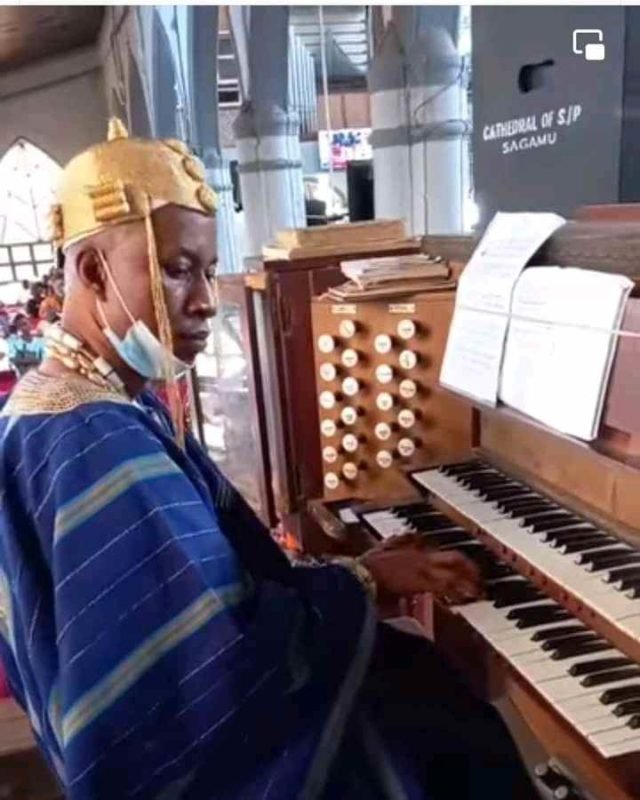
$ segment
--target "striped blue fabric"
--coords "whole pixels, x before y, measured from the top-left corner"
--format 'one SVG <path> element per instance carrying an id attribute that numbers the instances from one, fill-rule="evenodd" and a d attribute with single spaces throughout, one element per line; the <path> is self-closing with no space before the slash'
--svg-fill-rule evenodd
<path id="1" fill-rule="evenodd" d="M 183 453 L 167 434 L 167 415 L 152 395 L 144 395 L 141 406 L 94 402 L 61 414 L 0 417 L 0 651 L 14 693 L 28 713 L 40 744 L 70 800 L 154 799 L 310 800 L 321 797 L 367 667 L 375 630 L 372 608 L 357 581 L 342 567 L 293 568 L 252 513 L 192 439 Z"/>

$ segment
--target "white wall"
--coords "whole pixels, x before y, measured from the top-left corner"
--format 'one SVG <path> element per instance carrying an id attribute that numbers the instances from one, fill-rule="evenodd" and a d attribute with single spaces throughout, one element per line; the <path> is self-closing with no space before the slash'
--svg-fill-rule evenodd
<path id="1" fill-rule="evenodd" d="M 100 61 L 95 47 L 76 51 L 61 57 L 47 60 L 32 66 L 0 75 L 0 156 L 20 137 L 25 137 L 63 165 L 74 155 L 105 137 L 107 114 Z"/>

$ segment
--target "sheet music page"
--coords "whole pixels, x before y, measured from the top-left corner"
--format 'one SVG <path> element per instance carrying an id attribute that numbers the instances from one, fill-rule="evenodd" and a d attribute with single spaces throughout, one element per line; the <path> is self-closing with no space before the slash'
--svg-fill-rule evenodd
<path id="1" fill-rule="evenodd" d="M 527 269 L 518 280 L 514 292 L 501 377 L 500 398 L 509 405 L 564 433 L 586 440 L 594 439 L 598 433 L 606 389 L 618 338 L 614 331 L 619 327 L 626 302 L 633 284 L 627 277 L 574 268 L 542 267 Z"/>
<path id="2" fill-rule="evenodd" d="M 440 375 L 440 383 L 454 390 L 494 405 L 497 401 L 500 371 L 513 289 L 520 274 L 532 256 L 553 232 L 566 221 L 558 215 L 549 213 L 498 213 L 492 220 L 460 278 L 455 307 Z"/>

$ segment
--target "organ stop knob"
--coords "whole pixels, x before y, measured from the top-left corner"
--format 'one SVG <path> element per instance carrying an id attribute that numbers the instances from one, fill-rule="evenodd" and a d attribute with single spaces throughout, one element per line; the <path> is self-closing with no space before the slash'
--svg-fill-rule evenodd
<path id="1" fill-rule="evenodd" d="M 410 458 L 415 452 L 416 446 L 413 440 L 406 438 L 401 438 L 398 442 L 397 446 L 398 452 L 403 458 Z"/>
<path id="2" fill-rule="evenodd" d="M 418 360 L 417 354 L 413 351 L 407 349 L 402 351 L 399 356 L 399 363 L 402 368 L 406 370 L 410 370 L 415 368 L 417 364 Z"/>
<path id="3" fill-rule="evenodd" d="M 324 447 L 322 452 L 323 460 L 328 463 L 335 463 L 338 457 L 338 453 L 335 447 L 331 446 Z"/>
<path id="4" fill-rule="evenodd" d="M 342 363 L 345 367 L 350 369 L 355 367 L 359 362 L 360 357 L 356 350 L 351 348 L 346 348 L 342 354 L 341 359 Z"/>
<path id="5" fill-rule="evenodd" d="M 379 450 L 376 455 L 376 462 L 381 469 L 387 469 L 391 467 L 393 463 L 394 458 L 391 452 L 387 450 Z"/>
<path id="6" fill-rule="evenodd" d="M 412 399 L 416 396 L 417 392 L 417 386 L 416 382 L 410 379 L 405 379 L 400 382 L 399 388 L 399 392 L 401 397 L 406 400 Z"/>
<path id="7" fill-rule="evenodd" d="M 334 380 L 337 376 L 337 369 L 335 365 L 328 362 L 326 362 L 320 365 L 320 375 L 323 380 L 329 382 Z"/>
<path id="8" fill-rule="evenodd" d="M 352 377 L 348 377 L 343 380 L 342 385 L 342 390 L 345 395 L 349 397 L 353 397 L 357 395 L 360 390 L 360 383 L 356 378 Z"/>
<path id="9" fill-rule="evenodd" d="M 325 487 L 329 490 L 334 490 L 338 488 L 340 482 L 339 478 L 337 474 L 333 472 L 327 472 L 324 477 L 324 483 Z"/>
<path id="10" fill-rule="evenodd" d="M 335 422 L 330 419 L 324 419 L 321 423 L 321 432 L 323 436 L 327 437 L 331 437 L 335 435 L 337 431 L 337 427 Z"/>
<path id="11" fill-rule="evenodd" d="M 388 364 L 381 364 L 376 367 L 375 373 L 376 379 L 380 384 L 386 384 L 392 381 L 393 377 L 393 371 L 392 367 Z"/>
<path id="12" fill-rule="evenodd" d="M 416 335 L 416 324 L 412 320 L 408 319 L 403 319 L 398 322 L 397 329 L 397 333 L 400 338 L 404 340 L 410 339 Z"/>
<path id="13" fill-rule="evenodd" d="M 377 408 L 381 411 L 389 411 L 393 407 L 394 403 L 394 398 L 390 393 L 386 392 L 382 392 L 377 395 L 376 404 Z"/>
<path id="14" fill-rule="evenodd" d="M 412 410 L 408 409 L 404 409 L 399 412 L 398 417 L 398 424 L 404 429 L 408 429 L 414 426 L 416 421 L 416 415 Z"/>
<path id="15" fill-rule="evenodd" d="M 335 407 L 336 401 L 336 397 L 334 393 L 330 391 L 326 390 L 320 394 L 319 398 L 319 402 L 321 407 L 326 410 L 330 410 Z"/>
<path id="16" fill-rule="evenodd" d="M 350 338 L 354 336 L 357 330 L 357 326 L 355 322 L 349 319 L 345 319 L 340 322 L 339 327 L 339 333 L 342 338 Z"/>
<path id="17" fill-rule="evenodd" d="M 336 344 L 334 339 L 331 335 L 327 334 L 323 334 L 318 337 L 317 344 L 319 351 L 324 354 L 328 354 L 334 351 Z"/>
<path id="18" fill-rule="evenodd" d="M 391 351 L 393 344 L 392 340 L 390 336 L 386 334 L 380 334 L 375 337 L 374 344 L 374 348 L 377 353 L 382 354 L 387 354 Z"/>

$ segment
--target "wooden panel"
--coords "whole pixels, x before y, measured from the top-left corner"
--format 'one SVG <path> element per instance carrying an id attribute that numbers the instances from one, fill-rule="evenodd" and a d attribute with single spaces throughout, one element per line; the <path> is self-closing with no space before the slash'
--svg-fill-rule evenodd
<path id="1" fill-rule="evenodd" d="M 395 301 L 375 301 L 341 304 L 328 300 L 315 300 L 312 305 L 316 373 L 315 378 L 316 403 L 321 421 L 334 421 L 336 432 L 322 437 L 324 496 L 330 499 L 345 497 L 373 498 L 378 497 L 394 498 L 408 491 L 404 468 L 423 466 L 466 456 L 471 450 L 471 408 L 468 403 L 445 392 L 437 384 L 456 293 L 452 290 L 412 296 Z M 417 332 L 404 341 L 397 333 L 398 323 L 408 320 L 416 324 Z M 318 347 L 319 337 L 329 335 L 337 343 L 334 351 L 324 355 Z M 387 354 L 376 352 L 375 342 L 378 335 L 389 335 L 392 347 Z M 416 422 L 406 429 L 399 425 L 399 415 L 404 409 L 415 413 Z M 418 361 L 415 367 L 402 366 L 400 356 L 403 349 L 414 353 Z M 418 389 L 414 397 L 402 398 L 402 381 L 413 381 Z M 354 424 L 343 420 L 340 414 L 345 407 L 358 409 L 359 416 Z M 337 398 L 335 408 L 325 409 L 319 407 L 324 391 Z M 357 450 L 352 454 L 344 446 L 344 437 L 350 435 L 361 439 Z M 342 356 L 346 350 L 355 350 L 360 360 L 355 366 L 345 365 Z M 413 455 L 405 456 L 397 450 L 402 439 L 415 444 Z M 380 382 L 375 370 L 382 365 L 393 371 L 388 383 Z M 355 480 L 349 480 L 343 473 L 344 464 L 354 464 L 360 469 Z M 383 393 L 394 399 L 391 409 L 380 409 L 376 403 Z M 355 335 L 345 338 L 339 329 L 344 322 L 356 324 Z M 322 378 L 322 365 L 330 365 L 336 369 L 336 377 L 328 381 Z M 393 464 L 385 469 L 377 460 L 381 453 L 391 454 Z M 358 381 L 359 387 L 356 396 L 350 396 L 343 382 Z M 387 424 L 388 439 L 382 439 L 375 434 L 377 424 Z M 338 477 L 339 483 L 332 487 L 328 482 Z"/>
<path id="2" fill-rule="evenodd" d="M 550 265 L 571 266 L 625 274 L 633 278 L 640 278 L 640 221 L 626 221 L 613 220 L 600 222 L 590 221 L 571 221 L 562 226 L 540 249 L 530 262 L 535 265 Z M 463 262 L 469 259 L 478 240 L 473 237 L 426 236 L 422 241 L 422 251 L 432 255 Z"/>
<path id="3" fill-rule="evenodd" d="M 15 6 L 0 6 L 0 69 L 12 69 L 27 63 L 62 53 L 75 48 L 94 43 L 97 38 L 104 14 L 104 7 L 75 5 L 67 6 L 36 6 L 19 5 Z"/>
<path id="4" fill-rule="evenodd" d="M 281 517 L 296 513 L 306 505 L 306 499 L 322 495 L 322 476 L 315 387 L 311 317 L 311 297 L 345 281 L 340 269 L 340 261 L 351 258 L 384 256 L 392 254 L 383 249 L 375 252 L 291 261 L 264 261 L 265 287 L 260 293 L 264 309 L 269 318 L 255 336 L 263 339 L 263 347 L 274 355 L 270 377 L 274 384 L 265 394 L 265 402 L 278 411 L 269 415 L 273 420 L 280 419 L 280 429 L 269 431 L 269 444 L 276 508 Z M 403 254 L 419 252 L 416 246 L 404 249 Z M 297 521 L 290 519 L 291 526 Z"/>
<path id="5" fill-rule="evenodd" d="M 586 444 L 561 435 L 524 418 L 516 412 L 502 408 L 495 410 L 482 409 L 481 414 L 481 428 L 480 441 L 482 448 L 501 459 L 512 468 L 518 469 L 528 478 L 549 489 L 570 505 L 583 504 L 588 514 L 610 523 L 640 546 L 640 504 L 638 498 L 640 471 L 595 451 Z"/>

